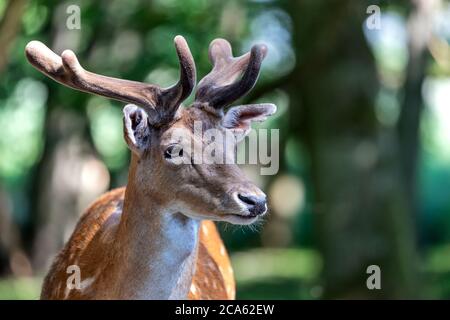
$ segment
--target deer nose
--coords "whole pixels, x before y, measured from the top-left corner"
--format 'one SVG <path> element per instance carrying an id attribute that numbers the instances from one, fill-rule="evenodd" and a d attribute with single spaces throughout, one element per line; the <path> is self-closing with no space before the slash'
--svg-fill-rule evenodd
<path id="1" fill-rule="evenodd" d="M 254 195 L 250 195 L 238 194 L 238 198 L 246 205 L 251 215 L 256 216 L 264 214 L 267 210 L 267 206 L 266 203 L 267 203 L 265 195 L 260 196 Z"/>

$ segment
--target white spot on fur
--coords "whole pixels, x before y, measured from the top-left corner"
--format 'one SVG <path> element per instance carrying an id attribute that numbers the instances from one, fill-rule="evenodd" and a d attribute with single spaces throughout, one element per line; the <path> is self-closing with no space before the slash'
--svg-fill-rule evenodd
<path id="1" fill-rule="evenodd" d="M 220 254 L 223 256 L 227 255 L 226 254 L 225 247 L 222 245 L 220 249 Z"/>
<path id="2" fill-rule="evenodd" d="M 94 281 L 95 281 L 95 277 L 92 277 L 88 278 L 84 280 L 80 283 L 80 286 L 82 291 L 86 289 L 90 286 L 91 286 Z"/>
<path id="3" fill-rule="evenodd" d="M 95 277 L 90 277 L 80 282 L 80 289 L 72 289 L 67 286 L 65 288 L 64 295 L 64 299 L 66 299 L 69 297 L 71 290 L 78 290 L 83 291 L 93 284 L 92 283 L 95 281 Z"/>
<path id="4" fill-rule="evenodd" d="M 202 229 L 202 230 L 205 236 L 209 235 L 208 234 L 208 230 L 205 224 L 204 226 L 203 224 Z"/>
<path id="5" fill-rule="evenodd" d="M 190 289 L 191 293 L 193 293 L 195 295 L 197 291 L 196 286 L 193 284 L 192 283 Z"/>
<path id="6" fill-rule="evenodd" d="M 227 290 L 226 288 L 228 296 L 232 299 L 234 299 L 234 292 L 232 287 L 231 286 L 227 286 Z"/>
<path id="7" fill-rule="evenodd" d="M 70 293 L 70 289 L 71 290 L 67 285 L 64 292 L 64 300 L 67 299 Z"/>

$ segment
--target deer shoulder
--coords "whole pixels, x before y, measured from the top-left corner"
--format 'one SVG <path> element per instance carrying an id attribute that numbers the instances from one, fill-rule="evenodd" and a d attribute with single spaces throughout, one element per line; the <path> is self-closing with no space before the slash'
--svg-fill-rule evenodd
<path id="1" fill-rule="evenodd" d="M 105 194 L 94 202 L 85 212 L 78 223 L 68 243 L 56 258 L 44 282 L 41 299 L 90 299 L 99 294 L 87 285 L 95 275 L 108 271 L 108 252 L 113 245 L 114 237 L 113 233 L 117 228 L 122 212 L 125 188 L 118 188 Z M 228 254 L 214 222 L 203 220 L 199 229 L 199 241 L 196 260 L 196 266 L 190 289 L 188 298 L 192 300 L 221 299 L 235 299 L 235 285 L 233 271 Z M 81 288 L 67 289 L 67 281 L 72 273 L 68 271 L 70 266 L 76 266 L 80 267 Z M 100 272 L 88 266 L 106 265 L 104 269 Z"/>

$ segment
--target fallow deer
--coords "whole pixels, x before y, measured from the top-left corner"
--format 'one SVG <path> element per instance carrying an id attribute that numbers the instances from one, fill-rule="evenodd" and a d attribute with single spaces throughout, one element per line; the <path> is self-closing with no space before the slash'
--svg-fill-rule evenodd
<path id="1" fill-rule="evenodd" d="M 132 153 L 127 186 L 110 191 L 94 202 L 81 218 L 68 242 L 56 258 L 44 281 L 40 299 L 235 299 L 235 282 L 229 258 L 213 221 L 225 221 L 235 224 L 250 224 L 267 212 L 266 195 L 244 176 L 236 164 L 175 164 L 175 158 L 183 156 L 183 144 L 171 134 L 176 130 L 182 130 L 184 137 L 191 138 L 195 147 L 201 147 L 205 142 L 193 135 L 194 121 L 199 121 L 204 129 L 213 128 L 225 133 L 231 133 L 240 139 L 250 130 L 252 121 L 262 121 L 277 110 L 274 104 L 260 104 L 229 107 L 231 103 L 246 94 L 254 85 L 258 77 L 262 61 L 268 51 L 264 45 L 254 45 L 249 53 L 233 58 L 230 44 L 222 39 L 212 40 L 208 54 L 213 65 L 212 71 L 199 82 L 193 104 L 188 109 L 179 106 L 193 91 L 196 81 L 196 70 L 192 55 L 184 38 L 178 35 L 174 41 L 180 64 L 180 77 L 178 83 L 168 88 L 98 75 L 83 69 L 72 51 L 66 50 L 59 56 L 40 42 L 32 41 L 25 47 L 26 56 L 33 66 L 52 79 L 74 89 L 129 103 L 123 110 L 124 120 L 124 137 Z M 79 288 L 71 289 L 67 286 L 68 266 L 77 265 L 82 274 Z M 218 150 L 228 157 L 234 157 L 235 147 Z"/>

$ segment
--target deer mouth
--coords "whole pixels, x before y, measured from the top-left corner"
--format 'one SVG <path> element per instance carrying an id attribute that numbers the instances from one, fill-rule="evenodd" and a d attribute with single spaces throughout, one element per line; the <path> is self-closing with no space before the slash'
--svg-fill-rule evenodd
<path id="1" fill-rule="evenodd" d="M 232 216 L 238 217 L 240 218 L 249 220 L 259 217 L 259 215 L 253 214 L 246 215 L 236 214 L 232 214 Z"/>
<path id="2" fill-rule="evenodd" d="M 264 213 L 258 213 L 238 214 L 239 213 L 233 214 L 228 214 L 226 215 L 224 220 L 231 223 L 236 224 L 242 224 L 246 225 L 247 224 L 251 224 L 255 222 L 266 213 L 267 209 Z"/>

